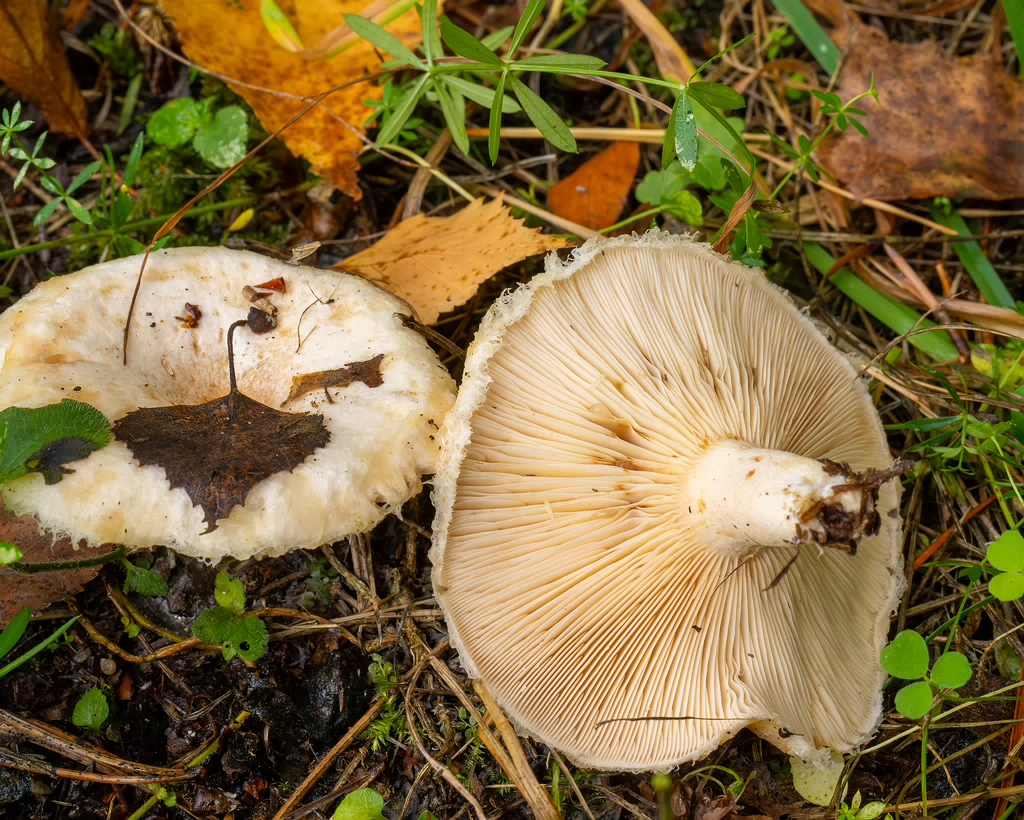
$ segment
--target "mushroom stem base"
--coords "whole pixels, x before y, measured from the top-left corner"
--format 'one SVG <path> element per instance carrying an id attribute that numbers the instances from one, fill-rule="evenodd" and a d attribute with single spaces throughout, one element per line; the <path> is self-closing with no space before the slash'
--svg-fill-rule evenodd
<path id="1" fill-rule="evenodd" d="M 872 471 L 863 475 L 835 462 L 807 458 L 786 452 L 757 448 L 740 441 L 724 440 L 710 445 L 695 465 L 684 501 L 684 513 L 697 519 L 694 524 L 704 527 L 711 544 L 745 553 L 763 548 L 808 544 L 842 549 L 854 553 L 861 538 L 878 532 L 880 521 L 876 506 L 880 472 Z"/>

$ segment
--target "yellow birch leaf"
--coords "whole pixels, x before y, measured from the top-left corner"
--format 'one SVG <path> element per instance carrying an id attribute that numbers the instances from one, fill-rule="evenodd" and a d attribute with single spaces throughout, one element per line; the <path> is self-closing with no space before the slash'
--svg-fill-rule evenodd
<path id="1" fill-rule="evenodd" d="M 0 79 L 19 96 L 39 103 L 51 131 L 85 139 L 89 128 L 87 109 L 77 83 L 72 75 L 60 39 L 48 13 L 48 4 L 40 0 L 3 0 L 0 4 Z"/>
<path id="2" fill-rule="evenodd" d="M 230 85 L 250 106 L 268 131 L 275 132 L 306 105 L 295 97 L 312 97 L 337 86 L 360 80 L 378 70 L 384 56 L 363 40 L 357 40 L 341 54 L 329 59 L 309 59 L 310 54 L 290 51 L 278 44 L 263 22 L 260 2 L 229 3 L 224 0 L 160 0 L 162 6 L 173 18 L 187 56 L 202 67 L 263 90 L 239 85 Z M 363 124 L 373 111 L 364 101 L 381 99 L 383 89 L 373 81 L 359 82 L 336 91 L 282 134 L 282 141 L 296 155 L 309 159 L 315 173 L 325 176 L 333 185 L 357 200 L 361 198 L 356 175 L 359 166 L 357 157 L 364 144 L 359 135 L 366 131 Z M 278 0 L 276 6 L 298 35 L 298 42 L 315 45 L 344 27 L 344 14 L 372 13 L 378 6 L 363 0 Z M 413 7 L 385 27 L 411 49 L 420 42 L 420 20 Z"/>
<path id="3" fill-rule="evenodd" d="M 504 268 L 528 257 L 566 246 L 566 240 L 542 234 L 512 217 L 508 208 L 499 199 L 488 202 L 478 199 L 459 212 L 449 217 L 431 217 L 417 215 L 401 223 L 371 247 L 350 257 L 336 266 L 378 282 L 413 306 L 424 324 L 435 323 L 441 313 L 449 311 L 469 300 L 483 282 Z"/>

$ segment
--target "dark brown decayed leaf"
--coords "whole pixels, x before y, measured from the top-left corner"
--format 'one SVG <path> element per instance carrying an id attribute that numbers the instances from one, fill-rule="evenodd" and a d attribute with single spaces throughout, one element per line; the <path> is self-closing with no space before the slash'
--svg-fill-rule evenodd
<path id="1" fill-rule="evenodd" d="M 371 388 L 383 385 L 383 377 L 379 367 L 385 355 L 379 354 L 368 360 L 349 363 L 341 368 L 294 376 L 291 391 L 283 406 L 306 393 L 320 388 L 345 387 L 359 381 Z"/>
<path id="2" fill-rule="evenodd" d="M 39 102 L 51 131 L 84 138 L 88 130 L 88 117 L 85 103 L 76 81 L 72 75 L 60 40 L 48 16 L 48 4 L 39 0 L 4 0 L 0 5 L 0 77 L 18 96 Z"/>
<path id="3" fill-rule="evenodd" d="M 1001 65 L 984 55 L 952 59 L 934 40 L 918 44 L 890 43 L 883 32 L 867 26 L 851 24 L 835 37 L 840 48 L 849 47 L 840 75 L 840 96 L 845 100 L 869 88 L 870 76 L 874 71 L 880 106 L 868 98 L 858 106 L 868 112 L 862 121 L 871 135 L 867 140 L 851 128 L 823 144 L 819 153 L 824 165 L 857 197 L 893 200 L 941 195 L 999 200 L 1024 196 L 1024 85 L 1008 75 Z"/>
<path id="4" fill-rule="evenodd" d="M 0 629 L 4 628 L 18 611 L 27 606 L 37 613 L 55 602 L 76 594 L 101 570 L 99 566 L 77 569 L 23 574 L 6 567 L 0 567 Z M 41 529 L 32 516 L 17 516 L 3 509 L 0 501 L 0 540 L 15 544 L 23 553 L 23 563 L 27 564 L 85 560 L 107 553 L 114 549 L 111 545 L 86 547 L 84 541 L 77 550 L 68 538 L 55 539 L 53 535 Z"/>
<path id="5" fill-rule="evenodd" d="M 126 443 L 133 455 L 144 466 L 155 465 L 163 468 L 172 487 L 185 489 L 194 504 L 202 507 L 209 532 L 216 528 L 218 520 L 227 517 L 236 505 L 243 505 L 249 492 L 257 483 L 279 472 L 293 469 L 317 449 L 326 446 L 331 436 L 319 414 L 289 413 L 268 407 L 238 392 L 203 404 L 146 408 L 134 411 L 115 422 L 112 428 L 115 438 Z"/>

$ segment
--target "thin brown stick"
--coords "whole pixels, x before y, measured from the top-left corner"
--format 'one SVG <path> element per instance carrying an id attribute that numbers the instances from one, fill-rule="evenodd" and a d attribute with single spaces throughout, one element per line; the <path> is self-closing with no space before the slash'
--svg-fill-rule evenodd
<path id="1" fill-rule="evenodd" d="M 145 765 L 122 759 L 100 749 L 83 744 L 75 737 L 53 726 L 30 719 L 20 717 L 0 707 L 0 727 L 24 738 L 34 744 L 48 749 L 85 765 L 93 765 L 116 773 L 128 772 L 130 776 L 149 778 L 155 782 L 178 781 L 198 776 L 199 770 L 190 771 Z"/>
<path id="2" fill-rule="evenodd" d="M 379 714 L 384 705 L 384 700 L 377 698 L 363 715 L 324 756 L 296 789 L 292 793 L 290 797 L 274 816 L 273 820 L 283 820 L 297 807 L 299 803 L 327 771 L 334 761 L 370 724 Z"/>
<path id="3" fill-rule="evenodd" d="M 409 682 L 405 704 L 407 723 L 414 743 L 418 751 L 432 768 L 462 796 L 473 810 L 479 820 L 486 820 L 486 815 L 480 803 L 446 766 L 427 752 L 416 728 L 415 721 L 412 711 L 411 698 L 422 669 L 418 667 Z"/>
<path id="4" fill-rule="evenodd" d="M 220 646 L 209 644 L 204 644 L 197 638 L 184 639 L 177 643 L 173 643 L 147 655 L 141 656 L 130 653 L 118 646 L 98 630 L 90 621 L 83 617 L 78 622 L 93 639 L 108 651 L 129 662 L 138 664 L 155 662 L 193 648 L 217 650 Z"/>
<path id="5" fill-rule="evenodd" d="M 302 782 L 295 789 L 287 801 L 274 816 L 273 820 L 285 820 L 296 808 L 305 795 L 312 789 L 339 755 L 346 750 L 359 735 L 364 731 L 383 709 L 384 701 L 378 697 L 363 715 L 324 756 Z M 410 677 L 425 667 L 433 655 L 447 649 L 448 644 L 446 640 L 435 648 L 432 653 L 424 658 L 406 676 Z"/>

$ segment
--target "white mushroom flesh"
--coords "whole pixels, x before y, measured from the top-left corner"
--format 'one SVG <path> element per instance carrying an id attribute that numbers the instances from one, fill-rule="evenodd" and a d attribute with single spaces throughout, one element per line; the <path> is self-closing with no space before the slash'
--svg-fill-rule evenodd
<path id="1" fill-rule="evenodd" d="M 896 482 L 880 488 L 881 532 L 861 539 L 856 554 L 796 545 L 795 522 L 811 496 L 837 495 L 818 459 L 849 463 L 854 470 L 888 467 L 892 461 L 878 416 L 856 371 L 764 276 L 683 238 L 653 235 L 587 243 L 567 267 L 551 256 L 547 272 L 491 308 L 469 353 L 460 395 L 445 424 L 442 456 L 435 479 L 434 588 L 467 671 L 486 685 L 520 729 L 594 768 L 645 770 L 699 758 L 746 725 L 794 755 L 813 756 L 826 746 L 848 751 L 864 741 L 880 720 L 882 671 L 878 659 L 901 586 Z M 674 720 L 605 723 L 609 719 L 648 717 Z M 835 502 L 860 505 L 840 490 Z M 690 509 L 703 498 L 708 508 L 701 515 Z"/>
<path id="2" fill-rule="evenodd" d="M 331 441 L 296 467 L 263 480 L 209 533 L 203 512 L 182 489 L 172 489 L 161 466 L 140 467 L 125 444 L 116 441 L 71 466 L 75 472 L 50 487 L 36 474 L 2 486 L 0 493 L 9 508 L 36 516 L 45 528 L 94 543 L 122 543 L 133 548 L 164 544 L 190 555 L 207 558 L 275 556 L 297 548 L 310 548 L 370 529 L 421 489 L 421 475 L 433 471 L 438 453 L 437 432 L 455 396 L 452 380 L 422 337 L 401 323 L 406 304 L 374 285 L 354 275 L 285 264 L 251 253 L 208 247 L 158 251 L 149 258 L 132 321 L 127 365 L 122 365 L 122 333 L 141 257 L 121 259 L 44 282 L 0 316 L 0 406 L 36 407 L 71 398 L 94 405 L 113 421 L 138 408 L 210 402 L 229 393 L 226 331 L 232 322 L 245 318 L 252 305 L 242 290 L 283 276 L 287 293 L 264 292 L 277 311 L 277 328 L 261 336 L 240 328 L 233 338 L 238 386 L 248 396 L 277 410 L 322 413 Z M 340 368 L 381 354 L 383 383 L 374 388 L 362 383 L 311 391 L 288 402 L 293 377 Z M 186 301 L 203 313 L 195 328 L 181 326 Z"/>

